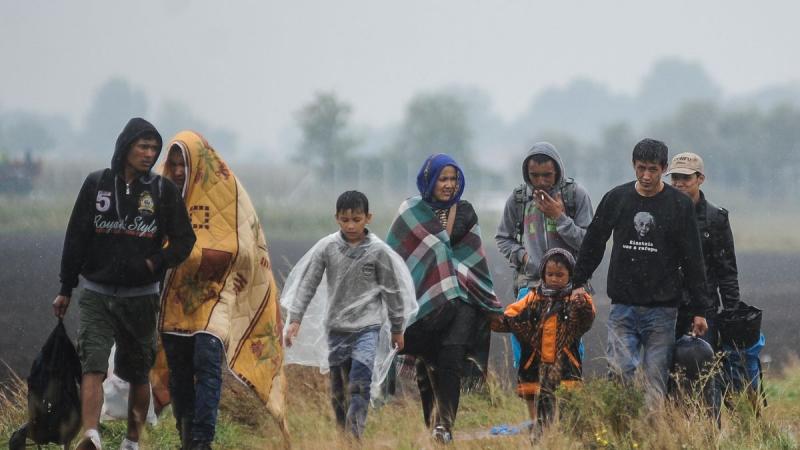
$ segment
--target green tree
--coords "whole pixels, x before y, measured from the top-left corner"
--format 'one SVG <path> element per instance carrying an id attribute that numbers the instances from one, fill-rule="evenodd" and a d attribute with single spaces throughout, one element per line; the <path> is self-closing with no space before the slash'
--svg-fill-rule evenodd
<path id="1" fill-rule="evenodd" d="M 0 148 L 4 149 L 13 153 L 19 153 L 30 150 L 37 153 L 50 150 L 54 147 L 56 143 L 55 136 L 46 118 L 36 113 L 20 112 L 12 112 L 0 116 Z"/>
<path id="2" fill-rule="evenodd" d="M 118 135 L 130 118 L 135 117 L 144 117 L 148 110 L 148 104 L 146 96 L 143 91 L 132 86 L 125 80 L 120 78 L 113 78 L 102 85 L 95 95 L 86 117 L 85 124 L 81 139 L 84 150 L 110 156 Z"/>
<path id="3" fill-rule="evenodd" d="M 296 115 L 302 134 L 302 140 L 293 159 L 311 166 L 325 179 L 332 179 L 337 166 L 346 166 L 351 160 L 353 151 L 359 144 L 359 139 L 353 135 L 349 128 L 349 123 L 352 112 L 351 105 L 341 100 L 333 93 L 317 93 L 313 101 L 302 108 Z"/>
<path id="4" fill-rule="evenodd" d="M 466 102 L 456 95 L 451 93 L 442 92 L 416 95 L 409 103 L 396 147 L 395 155 L 401 155 L 405 158 L 410 158 L 414 164 L 421 164 L 424 159 L 431 154 L 438 153 L 446 153 L 451 155 L 461 164 L 468 165 L 471 161 L 471 151 L 472 135 Z"/>
<path id="5" fill-rule="evenodd" d="M 647 120 L 652 120 L 672 113 L 686 102 L 695 101 L 718 101 L 721 96 L 721 90 L 705 70 L 701 64 L 674 58 L 667 58 L 656 62 L 644 78 L 636 100 L 636 109 L 638 116 Z"/>

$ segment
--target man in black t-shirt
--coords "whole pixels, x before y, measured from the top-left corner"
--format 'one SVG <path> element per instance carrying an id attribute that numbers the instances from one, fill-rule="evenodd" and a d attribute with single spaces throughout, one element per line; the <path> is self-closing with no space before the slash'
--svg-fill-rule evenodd
<path id="1" fill-rule="evenodd" d="M 602 198 L 582 244 L 575 269 L 573 298 L 583 294 L 586 282 L 602 260 L 607 240 L 613 235 L 613 243 L 606 290 L 612 302 L 608 323 L 607 357 L 611 375 L 630 381 L 641 362 L 648 401 L 652 405 L 664 397 L 674 345 L 674 330 L 684 282 L 680 272 L 683 267 L 690 298 L 689 309 L 693 315 L 692 332 L 700 336 L 708 329 L 704 316 L 709 298 L 705 294 L 705 273 L 699 235 L 692 202 L 687 196 L 662 181 L 662 175 L 667 166 L 668 149 L 664 142 L 645 138 L 635 146 L 632 157 L 636 180 L 613 188 Z"/>

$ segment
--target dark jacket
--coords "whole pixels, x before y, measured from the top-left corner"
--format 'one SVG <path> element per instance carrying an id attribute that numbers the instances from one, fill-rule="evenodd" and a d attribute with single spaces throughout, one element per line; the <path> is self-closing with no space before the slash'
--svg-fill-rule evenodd
<path id="1" fill-rule="evenodd" d="M 699 230 L 706 271 L 707 291 L 709 297 L 713 303 L 710 313 L 714 313 L 721 305 L 726 309 L 734 308 L 740 299 L 738 279 L 738 272 L 732 233 L 728 216 L 728 211 L 715 205 L 707 200 L 701 190 L 700 200 L 695 206 L 695 212 Z"/>
<path id="2" fill-rule="evenodd" d="M 63 247 L 60 276 L 61 284 L 60 294 L 68 296 L 78 283 L 78 274 L 95 283 L 113 286 L 135 287 L 160 282 L 167 268 L 174 267 L 186 258 L 194 245 L 195 237 L 185 205 L 178 188 L 170 181 L 148 171 L 126 185 L 124 177 L 125 160 L 132 144 L 140 137 L 147 135 L 157 137 L 160 152 L 162 140 L 155 128 L 144 119 L 133 118 L 126 126 L 117 140 L 110 168 L 92 173 L 84 181 L 71 215 Z M 150 259 L 156 269 L 150 272 L 145 259 Z M 170 245 L 162 246 L 167 238 Z"/>
<path id="3" fill-rule="evenodd" d="M 456 209 L 456 215 L 453 224 L 453 229 L 450 238 L 450 242 L 454 245 L 461 241 L 474 226 L 478 221 L 478 217 L 472 205 L 467 200 L 459 200 Z"/>
<path id="4" fill-rule="evenodd" d="M 666 184 L 661 192 L 649 198 L 637 194 L 634 181 L 615 187 L 604 196 L 590 225 L 579 252 L 573 278 L 574 286 L 583 286 L 602 260 L 608 239 L 613 235 L 613 242 L 607 282 L 608 294 L 614 304 L 660 307 L 678 307 L 682 302 L 684 288 L 688 289 L 691 300 L 689 308 L 695 315 L 704 316 L 710 305 L 710 299 L 706 296 L 705 279 L 705 270 L 699 234 L 693 205 L 689 196 Z"/>

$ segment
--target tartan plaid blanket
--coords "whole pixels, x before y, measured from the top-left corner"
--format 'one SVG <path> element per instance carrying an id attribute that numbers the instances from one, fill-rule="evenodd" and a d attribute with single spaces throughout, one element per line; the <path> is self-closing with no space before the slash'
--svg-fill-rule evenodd
<path id="1" fill-rule="evenodd" d="M 405 260 L 414 281 L 419 309 L 415 320 L 418 320 L 444 304 L 458 299 L 477 306 L 485 311 L 502 313 L 503 309 L 494 292 L 493 284 L 481 238 L 479 225 L 475 225 L 459 243 L 451 246 L 449 236 L 429 205 L 424 202 L 419 195 L 403 201 L 385 242 Z"/>

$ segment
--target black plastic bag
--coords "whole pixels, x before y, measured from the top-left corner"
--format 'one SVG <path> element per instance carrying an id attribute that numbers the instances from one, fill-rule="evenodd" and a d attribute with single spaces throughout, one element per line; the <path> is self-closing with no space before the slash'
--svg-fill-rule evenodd
<path id="1" fill-rule="evenodd" d="M 760 340 L 761 331 L 762 311 L 756 307 L 748 305 L 743 302 L 739 302 L 737 309 L 723 310 L 718 316 L 717 321 L 720 332 L 722 344 L 742 350 L 752 347 Z"/>
<path id="2" fill-rule="evenodd" d="M 63 323 L 60 319 L 58 324 L 52 332 L 33 363 L 28 380 L 28 415 L 29 421 L 20 431 L 29 439 L 38 444 L 54 443 L 59 444 L 67 444 L 74 439 L 81 427 L 80 400 L 79 391 L 81 376 L 81 364 L 76 350 L 66 332 Z"/>

